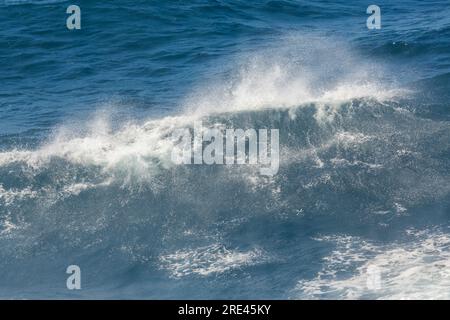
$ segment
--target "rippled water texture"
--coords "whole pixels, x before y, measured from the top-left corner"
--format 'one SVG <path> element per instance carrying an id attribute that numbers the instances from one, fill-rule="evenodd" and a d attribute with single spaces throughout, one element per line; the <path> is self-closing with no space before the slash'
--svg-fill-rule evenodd
<path id="1" fill-rule="evenodd" d="M 381 30 L 366 29 L 367 7 L 372 3 L 361 1 L 111 1 L 78 1 L 82 14 L 82 30 L 66 30 L 68 1 L 0 1 L 0 298 L 146 298 L 399 299 L 449 299 L 450 269 L 450 7 L 448 1 L 379 1 L 382 18 Z M 170 160 L 174 144 L 172 133 L 179 128 L 190 128 L 198 120 L 208 127 L 280 129 L 280 169 L 275 176 L 262 176 L 257 165 L 219 166 L 176 165 Z M 82 269 L 82 290 L 68 291 L 66 268 L 74 263 Z"/>

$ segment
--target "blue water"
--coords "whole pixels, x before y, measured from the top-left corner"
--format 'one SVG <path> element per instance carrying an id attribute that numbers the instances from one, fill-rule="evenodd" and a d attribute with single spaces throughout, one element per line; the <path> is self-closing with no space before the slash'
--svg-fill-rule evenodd
<path id="1" fill-rule="evenodd" d="M 373 1 L 76 1 L 0 0 L 0 298 L 102 298 L 183 299 L 212 298 L 332 299 L 450 298 L 450 3 L 446 1 L 376 1 L 381 10 L 381 30 L 368 30 L 366 9 Z M 280 170 L 274 177 L 261 176 L 252 166 L 175 166 L 170 163 L 170 133 L 200 118 L 206 125 L 222 125 L 235 128 L 274 128 L 280 130 Z M 81 30 L 66 29 L 66 8 L 72 3 L 81 7 Z M 66 267 L 77 264 L 81 270 L 81 290 L 66 289 Z"/>

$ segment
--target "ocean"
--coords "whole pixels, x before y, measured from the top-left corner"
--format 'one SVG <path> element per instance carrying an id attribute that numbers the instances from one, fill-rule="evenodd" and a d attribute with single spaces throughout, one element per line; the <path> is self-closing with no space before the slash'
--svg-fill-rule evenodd
<path id="1" fill-rule="evenodd" d="M 0 0 L 0 298 L 9 299 L 450 299 L 450 271 L 450 4 L 448 0 L 306 1 L 282 0 L 230 1 L 221 0 L 165 1 L 74 1 Z M 275 175 L 261 175 L 257 165 L 176 165 L 171 161 L 172 133 L 199 120 L 208 128 L 279 129 L 279 168 Z M 80 7 L 81 29 L 68 30 L 66 9 L 72 4 Z M 367 8 L 374 4 L 380 7 L 380 29 L 367 28 Z M 68 266 L 78 266 L 80 288 L 70 288 Z"/>

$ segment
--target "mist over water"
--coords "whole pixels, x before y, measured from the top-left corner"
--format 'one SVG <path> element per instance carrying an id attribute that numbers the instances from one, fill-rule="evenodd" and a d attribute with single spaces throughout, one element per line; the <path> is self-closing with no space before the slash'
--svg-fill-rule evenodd
<path id="1" fill-rule="evenodd" d="M 146 2 L 82 3 L 83 29 L 73 33 L 64 28 L 66 1 L 0 1 L 0 29 L 6 31 L 0 39 L 0 236 L 0 298 L 172 298 L 372 299 L 445 298 L 449 275 L 450 125 L 449 102 L 450 76 L 450 32 L 449 7 L 445 1 L 434 1 L 432 7 L 419 1 L 377 3 L 383 10 L 383 28 L 375 31 L 365 28 L 367 4 L 348 2 L 333 5 L 293 1 L 182 3 L 171 1 L 152 5 Z M 263 176 L 256 165 L 175 165 L 171 160 L 174 130 L 192 127 L 197 120 L 209 128 L 280 129 L 280 168 L 275 176 Z M 66 268 L 73 263 L 82 269 L 82 290 L 70 291 L 66 289 Z M 376 286 L 369 285 L 371 269 L 379 273 Z"/>

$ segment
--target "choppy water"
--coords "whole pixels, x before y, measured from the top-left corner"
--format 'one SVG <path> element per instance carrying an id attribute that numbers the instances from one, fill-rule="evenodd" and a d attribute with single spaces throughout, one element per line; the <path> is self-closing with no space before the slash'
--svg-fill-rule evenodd
<path id="1" fill-rule="evenodd" d="M 65 26 L 67 1 L 2 1 L 0 10 L 0 298 L 282 298 L 295 299 L 330 298 L 449 298 L 450 260 L 450 7 L 448 1 L 378 1 L 382 14 L 381 30 L 366 29 L 368 1 L 78 1 L 82 14 L 82 30 L 68 31 Z M 174 166 L 170 159 L 173 131 L 198 120 L 208 125 L 242 128 L 278 128 L 280 132 L 280 170 L 274 177 L 262 176 L 254 166 Z M 73 263 L 82 269 L 82 291 L 66 290 L 66 268 Z"/>

